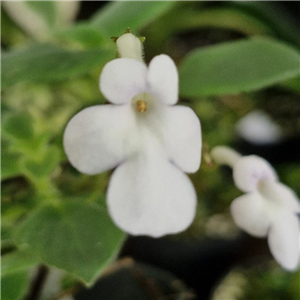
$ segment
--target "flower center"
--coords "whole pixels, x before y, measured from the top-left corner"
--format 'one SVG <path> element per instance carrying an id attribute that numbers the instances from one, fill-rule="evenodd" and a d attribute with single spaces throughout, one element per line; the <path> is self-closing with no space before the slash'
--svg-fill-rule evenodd
<path id="1" fill-rule="evenodd" d="M 143 100 L 138 100 L 136 103 L 136 108 L 139 113 L 143 113 L 147 111 L 147 102 Z"/>
<path id="2" fill-rule="evenodd" d="M 137 114 L 138 115 L 143 118 L 144 118 L 144 115 L 149 115 L 149 113 L 153 112 L 153 110 L 155 107 L 155 100 L 154 98 L 151 94 L 147 93 L 144 92 L 136 95 L 133 97 L 131 103 L 132 107 Z"/>

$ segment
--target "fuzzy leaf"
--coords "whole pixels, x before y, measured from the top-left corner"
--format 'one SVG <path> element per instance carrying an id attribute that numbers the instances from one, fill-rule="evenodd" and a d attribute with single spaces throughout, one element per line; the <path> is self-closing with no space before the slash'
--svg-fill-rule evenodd
<path id="1" fill-rule="evenodd" d="M 27 48 L 13 51 L 2 54 L 2 88 L 20 82 L 52 82 L 64 80 L 81 75 L 84 75 L 94 68 L 98 67 L 110 60 L 115 53 L 113 53 L 109 50 L 100 48 L 91 50 L 79 51 L 71 51 L 48 44 L 38 44 Z"/>
<path id="2" fill-rule="evenodd" d="M 104 31 L 109 35 L 114 35 L 118 36 L 124 33 L 126 28 L 130 27 L 130 29 L 134 32 L 145 26 L 170 9 L 177 2 L 171 1 L 111 1 L 105 8 L 100 10 L 99 13 L 95 14 L 91 21 L 91 25 L 94 28 L 98 28 Z"/>
<path id="3" fill-rule="evenodd" d="M 16 233 L 16 242 L 21 245 L 25 244 L 44 261 L 49 264 L 73 273 L 86 282 L 91 283 L 98 276 L 101 271 L 115 256 L 122 242 L 124 235 L 121 231 L 114 226 L 104 209 L 102 209 L 97 205 L 92 205 L 76 202 L 65 202 L 55 206 L 46 206 L 39 209 L 24 222 Z"/>
<path id="4" fill-rule="evenodd" d="M 35 256 L 23 250 L 17 250 L 13 252 L 2 256 L 1 259 L 1 276 L 5 276 L 11 274 L 24 271 L 29 269 L 31 267 L 40 263 L 40 260 Z"/>
<path id="5" fill-rule="evenodd" d="M 267 87 L 272 85 L 294 77 L 300 74 L 300 54 L 292 48 L 282 43 L 276 41 L 260 38 L 262 39 L 255 39 L 245 40 L 223 44 L 193 51 L 184 59 L 180 67 L 180 92 L 182 96 L 193 97 L 212 95 L 235 94 L 241 92 L 252 91 Z"/>
<path id="6" fill-rule="evenodd" d="M 66 40 L 76 44 L 82 45 L 87 47 L 88 48 L 99 47 L 103 45 L 110 43 L 112 47 L 113 46 L 114 46 L 111 40 L 106 38 L 108 37 L 99 31 L 100 30 L 95 29 L 88 25 L 84 23 L 80 23 L 72 27 L 56 33 L 56 36 L 65 41 Z"/>

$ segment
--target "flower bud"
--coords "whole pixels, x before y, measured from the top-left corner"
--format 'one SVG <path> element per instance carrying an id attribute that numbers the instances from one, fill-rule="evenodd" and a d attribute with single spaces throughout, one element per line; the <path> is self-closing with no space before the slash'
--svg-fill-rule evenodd
<path id="1" fill-rule="evenodd" d="M 143 47 L 142 43 L 140 39 L 129 32 L 128 32 L 120 36 L 116 41 L 119 56 L 122 58 L 130 58 L 138 60 L 143 62 Z"/>
<path id="2" fill-rule="evenodd" d="M 213 148 L 211 152 L 211 156 L 216 163 L 221 164 L 227 165 L 233 168 L 235 164 L 241 157 L 241 155 L 232 149 L 228 147 L 224 146 L 217 146 Z"/>

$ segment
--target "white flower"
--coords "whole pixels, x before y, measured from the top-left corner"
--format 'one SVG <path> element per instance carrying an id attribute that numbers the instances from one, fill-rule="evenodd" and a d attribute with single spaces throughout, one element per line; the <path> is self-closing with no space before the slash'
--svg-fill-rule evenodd
<path id="1" fill-rule="evenodd" d="M 178 74 L 174 62 L 166 55 L 160 55 L 153 58 L 148 67 L 139 60 L 128 58 L 121 58 L 111 61 L 104 67 L 100 79 L 100 88 L 103 94 L 113 104 L 95 106 L 84 109 L 71 119 L 64 134 L 64 146 L 68 157 L 73 166 L 83 173 L 96 174 L 117 167 L 112 176 L 109 185 L 107 195 L 108 208 L 111 216 L 117 225 L 125 231 L 134 235 L 148 235 L 156 237 L 171 233 L 177 233 L 187 228 L 194 218 L 196 206 L 196 194 L 189 178 L 183 172 L 196 172 L 200 165 L 201 140 L 200 123 L 196 115 L 190 108 L 182 106 L 175 106 L 178 95 Z"/>
<path id="2" fill-rule="evenodd" d="M 279 182 L 275 171 L 267 161 L 260 157 L 253 155 L 243 157 L 233 150 L 223 146 L 217 146 L 212 151 L 212 156 L 217 163 L 230 165 L 233 169 L 233 175 L 234 181 L 237 187 L 246 194 L 239 197 L 234 200 L 231 205 L 231 212 L 234 220 L 238 226 L 250 234 L 257 237 L 268 237 L 268 242 L 270 250 L 276 261 L 284 268 L 288 270 L 293 270 L 297 269 L 299 262 L 299 238 L 300 230 L 299 219 L 297 215 L 300 211 L 300 203 L 295 193 L 288 187 Z"/>

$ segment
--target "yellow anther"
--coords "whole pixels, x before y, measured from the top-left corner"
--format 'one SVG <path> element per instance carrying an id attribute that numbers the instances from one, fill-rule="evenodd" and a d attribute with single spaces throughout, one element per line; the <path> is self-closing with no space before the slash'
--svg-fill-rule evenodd
<path id="1" fill-rule="evenodd" d="M 143 112 L 147 111 L 147 102 L 142 100 L 138 100 L 136 103 L 136 108 L 139 113 L 145 113 Z"/>

